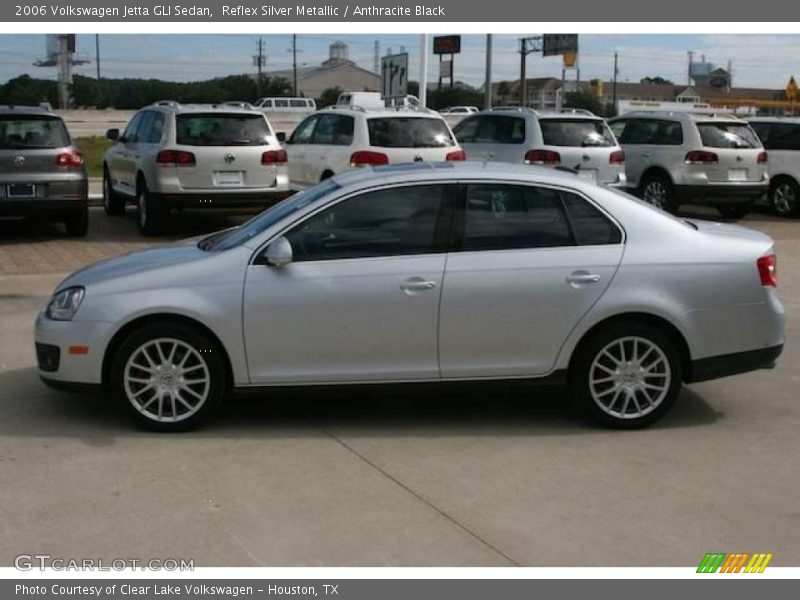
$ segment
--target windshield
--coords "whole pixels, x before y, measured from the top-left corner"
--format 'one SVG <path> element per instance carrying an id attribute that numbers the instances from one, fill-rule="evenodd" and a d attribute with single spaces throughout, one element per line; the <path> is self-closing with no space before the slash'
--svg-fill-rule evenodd
<path id="1" fill-rule="evenodd" d="M 0 149 L 51 149 L 64 147 L 70 145 L 68 136 L 61 118 L 35 115 L 1 115 L 0 120 Z"/>
<path id="2" fill-rule="evenodd" d="M 268 144 L 270 133 L 266 120 L 262 115 L 249 114 L 190 113 L 176 116 L 177 131 L 176 140 L 178 145 L 199 146 L 256 146 Z"/>
<path id="3" fill-rule="evenodd" d="M 552 146 L 567 146 L 580 147 L 597 146 L 606 147 L 616 145 L 616 140 L 603 120 L 577 119 L 541 119 L 540 123 L 544 144 Z"/>
<path id="4" fill-rule="evenodd" d="M 201 250 L 210 251 L 224 251 L 241 245 L 263 232 L 286 217 L 296 212 L 340 187 L 334 180 L 329 179 L 305 191 L 293 195 L 256 216 L 237 228 L 216 233 L 198 242 L 198 246 Z"/>
<path id="5" fill-rule="evenodd" d="M 450 147 L 456 145 L 444 120 L 415 117 L 392 117 L 390 118 L 377 118 L 367 119 L 370 145 L 380 147 L 409 148 L 425 148 Z"/>
<path id="6" fill-rule="evenodd" d="M 707 147 L 720 148 L 735 148 L 743 149 L 760 147 L 761 145 L 757 137 L 748 125 L 737 123 L 715 123 L 698 123 L 698 129 L 700 133 L 703 145 Z"/>

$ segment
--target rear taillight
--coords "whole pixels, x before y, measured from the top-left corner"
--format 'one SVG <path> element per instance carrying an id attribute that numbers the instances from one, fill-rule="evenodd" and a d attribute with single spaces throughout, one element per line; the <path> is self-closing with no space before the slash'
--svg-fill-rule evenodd
<path id="1" fill-rule="evenodd" d="M 777 263 L 775 254 L 760 257 L 757 261 L 757 267 L 760 277 L 762 286 L 767 286 L 776 287 L 778 282 L 777 277 Z"/>
<path id="2" fill-rule="evenodd" d="M 612 152 L 609 157 L 609 164 L 624 164 L 625 160 L 625 156 L 624 151 L 620 150 Z"/>
<path id="3" fill-rule="evenodd" d="M 757 159 L 757 163 L 760 164 L 766 164 L 768 161 L 768 156 L 767 152 L 763 151 L 758 154 Z"/>
<path id="4" fill-rule="evenodd" d="M 524 163 L 530 165 L 556 165 L 560 163 L 560 156 L 558 152 L 546 150 L 530 150 L 525 154 Z"/>
<path id="5" fill-rule="evenodd" d="M 685 159 L 686 164 L 700 165 L 711 164 L 718 164 L 718 157 L 716 153 L 705 151 L 691 151 L 686 154 Z"/>
<path id="6" fill-rule="evenodd" d="M 261 163 L 262 165 L 266 165 L 279 164 L 286 163 L 288 159 L 287 154 L 285 150 L 281 149 L 282 150 L 274 150 L 265 152 L 262 154 Z"/>
<path id="7" fill-rule="evenodd" d="M 446 161 L 466 161 L 467 155 L 464 150 L 459 150 L 457 151 L 449 152 L 446 156 Z"/>
<path id="8" fill-rule="evenodd" d="M 158 153 L 156 160 L 157 164 L 164 166 L 194 166 L 196 163 L 195 155 L 190 152 L 175 150 L 163 150 Z"/>
<path id="9" fill-rule="evenodd" d="M 355 151 L 350 158 L 350 167 L 372 166 L 385 165 L 389 164 L 389 159 L 387 155 L 382 153 L 370 151 Z"/>
<path id="10" fill-rule="evenodd" d="M 69 151 L 61 153 L 56 157 L 56 165 L 60 167 L 75 168 L 83 166 L 84 162 L 82 154 L 75 150 L 69 150 Z"/>

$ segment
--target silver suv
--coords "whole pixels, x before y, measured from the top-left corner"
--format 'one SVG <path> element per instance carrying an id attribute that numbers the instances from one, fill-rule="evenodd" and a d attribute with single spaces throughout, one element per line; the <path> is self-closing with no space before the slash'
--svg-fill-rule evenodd
<path id="1" fill-rule="evenodd" d="M 138 206 L 140 231 L 147 236 L 164 232 L 169 210 L 176 207 L 207 208 L 221 208 L 268 205 L 288 194 L 287 157 L 263 111 L 233 106 L 183 105 L 170 101 L 162 101 L 141 110 L 135 114 L 122 134 L 116 129 L 108 130 L 107 137 L 116 142 L 105 154 L 103 168 L 104 205 L 107 213 L 113 215 L 123 214 L 127 200 L 135 200 Z"/>
<path id="2" fill-rule="evenodd" d="M 609 121 L 610 127 L 622 144 L 626 155 L 626 170 L 628 186 L 646 201 L 669 212 L 676 212 L 680 204 L 686 203 L 715 205 L 722 215 L 731 218 L 741 218 L 750 210 L 754 202 L 766 192 L 768 186 L 767 155 L 758 137 L 746 122 L 731 116 L 714 116 L 674 112 L 633 112 Z"/>
<path id="3" fill-rule="evenodd" d="M 0 217 L 45 217 L 59 220 L 65 223 L 68 235 L 84 236 L 88 228 L 88 181 L 82 156 L 74 146 L 63 120 L 49 109 L 35 107 L 2 105 L 0 109 Z"/>
<path id="4" fill-rule="evenodd" d="M 539 111 L 527 108 L 513 107 L 497 107 L 465 117 L 453 128 L 456 138 L 467 155 L 467 160 L 496 161 L 511 163 L 577 169 L 580 176 L 599 183 L 620 187 L 625 186 L 624 154 L 613 134 L 603 119 L 587 111 L 574 110 L 556 111 Z"/>

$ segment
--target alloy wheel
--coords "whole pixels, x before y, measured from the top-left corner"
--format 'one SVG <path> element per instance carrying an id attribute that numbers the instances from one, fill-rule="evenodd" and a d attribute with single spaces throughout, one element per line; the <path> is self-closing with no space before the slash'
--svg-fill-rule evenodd
<path id="1" fill-rule="evenodd" d="M 644 189 L 643 198 L 646 202 L 658 208 L 663 209 L 666 205 L 668 193 L 666 188 L 663 182 L 656 180 L 649 182 Z"/>
<path id="2" fill-rule="evenodd" d="M 797 204 L 797 199 L 794 188 L 791 184 L 785 182 L 779 184 L 775 189 L 773 195 L 773 204 L 776 211 L 780 214 L 791 214 L 795 211 Z"/>

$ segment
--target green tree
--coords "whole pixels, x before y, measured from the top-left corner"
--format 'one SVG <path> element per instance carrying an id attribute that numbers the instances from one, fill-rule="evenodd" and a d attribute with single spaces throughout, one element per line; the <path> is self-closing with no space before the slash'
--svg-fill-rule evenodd
<path id="1" fill-rule="evenodd" d="M 645 77 L 640 80 L 640 83 L 645 84 L 665 84 L 674 85 L 673 81 L 664 78 L 660 76 L 653 77 Z"/>
<path id="2" fill-rule="evenodd" d="M 335 104 L 342 90 L 337 86 L 336 87 L 324 89 L 317 101 L 317 106 L 321 108 Z"/>
<path id="3" fill-rule="evenodd" d="M 564 103 L 564 108 L 571 108 L 588 110 L 595 114 L 600 115 L 604 115 L 604 107 L 599 97 L 592 93 L 587 91 L 579 90 L 581 91 L 568 92 L 565 94 Z"/>

